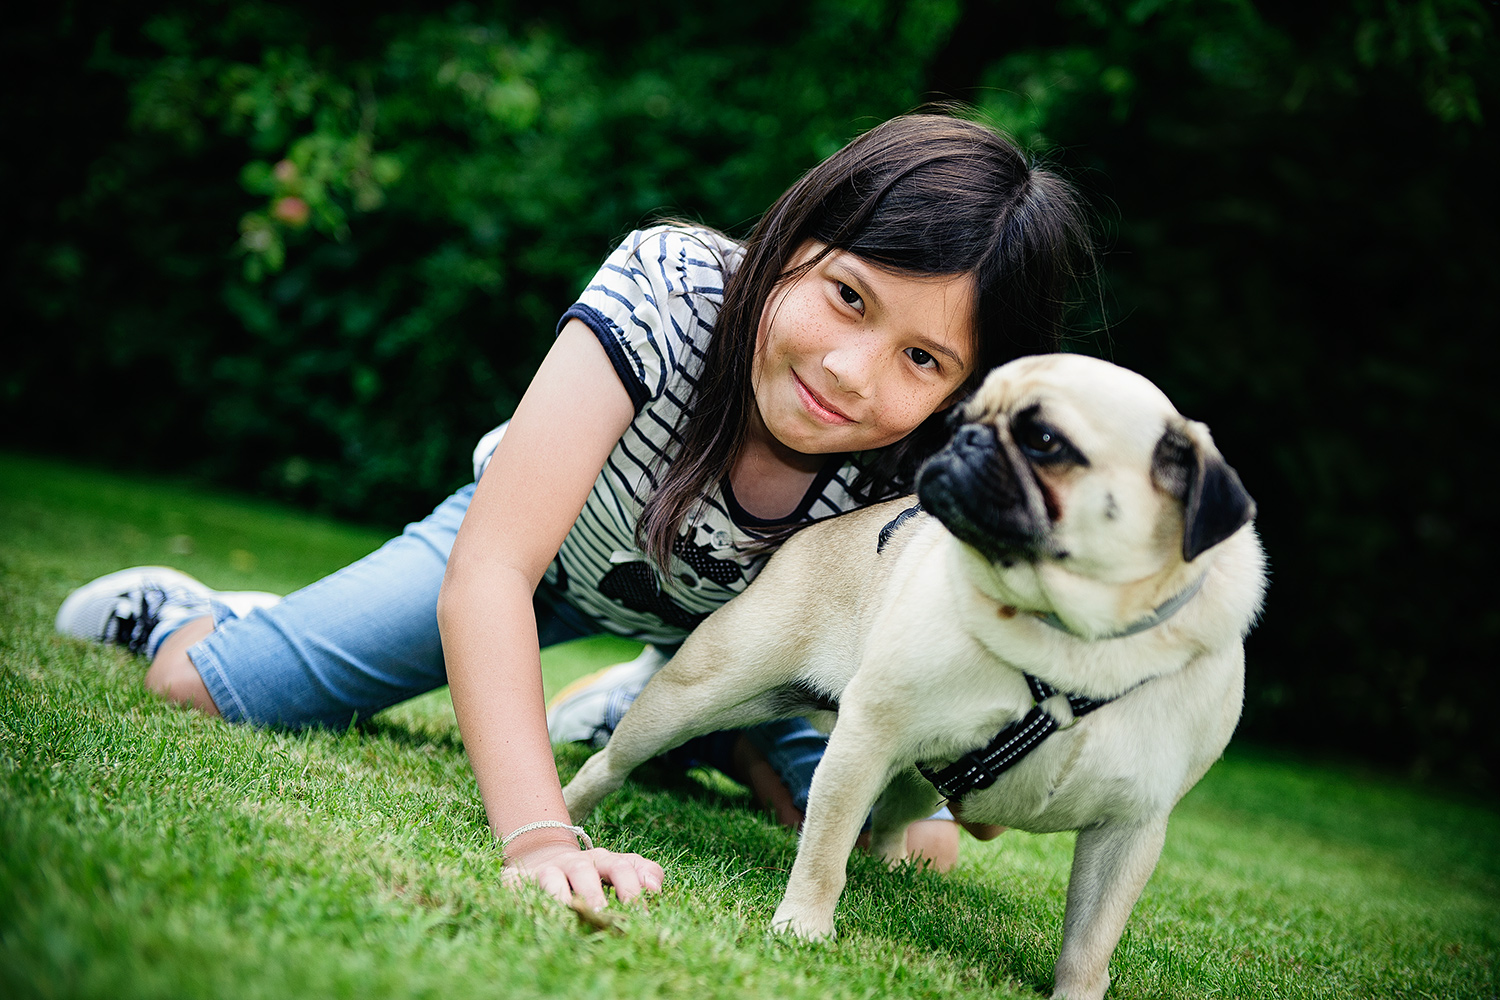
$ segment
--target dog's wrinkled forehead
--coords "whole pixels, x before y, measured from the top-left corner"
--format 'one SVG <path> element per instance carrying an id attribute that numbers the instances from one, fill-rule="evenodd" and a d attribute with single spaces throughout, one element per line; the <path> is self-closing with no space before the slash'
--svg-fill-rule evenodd
<path id="1" fill-rule="evenodd" d="M 1139 446 L 1149 455 L 1166 421 L 1178 413 L 1163 392 L 1143 376 L 1099 359 L 1078 355 L 1056 354 L 1019 358 L 992 371 L 966 403 L 958 417 L 965 422 L 983 422 L 1006 428 L 1020 414 L 1041 418 L 1069 432 L 1081 446 L 1097 442 L 1117 449 L 1124 444 L 1123 437 L 1140 437 Z"/>

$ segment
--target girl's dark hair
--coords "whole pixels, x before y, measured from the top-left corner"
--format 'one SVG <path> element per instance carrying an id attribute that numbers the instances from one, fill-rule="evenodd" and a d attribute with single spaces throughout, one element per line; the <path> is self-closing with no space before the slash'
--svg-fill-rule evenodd
<path id="1" fill-rule="evenodd" d="M 972 275 L 976 286 L 975 365 L 963 388 L 972 390 L 990 369 L 1015 357 L 1057 350 L 1061 338 L 1065 305 L 1077 262 L 1092 263 L 1086 213 L 1070 186 L 1054 173 L 1036 166 L 1013 143 L 984 126 L 940 112 L 897 117 L 865 133 L 807 173 L 766 212 L 745 245 L 745 257 L 728 278 L 702 372 L 681 429 L 681 453 L 663 471 L 636 527 L 637 539 L 654 562 L 665 569 L 682 524 L 735 463 L 754 408 L 752 373 L 762 311 L 775 287 L 815 266 L 817 257 L 792 270 L 787 266 L 801 245 L 811 240 L 892 271 L 925 276 Z M 937 413 L 901 441 L 857 457 L 861 472 L 851 490 L 862 504 L 908 492 L 917 466 L 944 441 L 943 419 Z"/>

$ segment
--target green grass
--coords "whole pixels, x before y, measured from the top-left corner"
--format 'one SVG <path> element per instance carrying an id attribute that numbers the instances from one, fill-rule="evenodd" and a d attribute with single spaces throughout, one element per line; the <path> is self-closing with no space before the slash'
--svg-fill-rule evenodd
<path id="1" fill-rule="evenodd" d="M 795 851 L 794 837 L 751 810 L 747 796 L 723 780 L 646 775 L 606 802 L 589 826 L 600 844 L 647 853 L 667 866 L 667 889 L 644 906 L 626 908 L 621 933 L 593 933 L 546 899 L 506 891 L 444 691 L 396 708 L 349 732 L 291 733 L 225 725 L 155 701 L 139 685 L 144 664 L 126 654 L 55 637 L 51 617 L 70 587 L 123 565 L 168 562 L 223 588 L 293 589 L 379 545 L 382 536 L 248 500 L 0 455 L 0 996 L 83 997 L 489 996 L 1030 997 L 1049 988 L 1073 838 L 1009 833 L 988 845 L 966 840 L 959 868 L 945 877 L 854 859 L 834 945 L 799 945 L 766 933 Z M 1495 997 L 1500 979 L 1500 816 L 1491 808 L 1345 770 L 1233 748 L 1174 814 L 1164 855 L 1112 961 L 1112 997 Z M 544 656 L 549 689 L 635 649 L 618 640 L 591 640 Z M 558 764 L 567 777 L 584 755 L 563 749 Z"/>

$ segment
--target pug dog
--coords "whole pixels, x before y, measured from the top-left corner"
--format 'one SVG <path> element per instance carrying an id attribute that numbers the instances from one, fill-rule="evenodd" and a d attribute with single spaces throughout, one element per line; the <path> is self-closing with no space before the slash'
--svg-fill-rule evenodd
<path id="1" fill-rule="evenodd" d="M 1126 921 L 1158 859 L 1171 809 L 1222 753 L 1240 717 L 1243 689 L 1243 640 L 1262 607 L 1266 564 L 1252 522 L 1256 507 L 1202 424 L 1183 418 L 1160 390 L 1142 376 L 1101 360 L 1074 355 L 1024 357 L 995 370 L 956 412 L 951 440 L 919 470 L 916 495 L 812 525 L 789 539 L 745 592 L 709 617 L 646 686 L 602 751 L 589 759 L 563 792 L 574 822 L 579 822 L 640 763 L 699 734 L 836 709 L 827 752 L 815 774 L 794 868 L 772 924 L 804 938 L 830 938 L 849 854 L 872 807 L 871 851 L 895 864 L 905 857 L 905 828 L 947 798 L 964 819 L 1039 832 L 1077 830 L 1054 997 L 1100 998 L 1109 984 L 1108 963 Z"/>

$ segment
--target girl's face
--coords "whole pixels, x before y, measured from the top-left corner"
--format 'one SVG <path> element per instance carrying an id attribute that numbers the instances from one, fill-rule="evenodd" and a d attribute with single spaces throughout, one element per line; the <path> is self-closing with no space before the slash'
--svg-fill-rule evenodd
<path id="1" fill-rule="evenodd" d="M 759 414 L 770 435 L 783 446 L 806 455 L 870 450 L 899 441 L 935 412 L 957 400 L 974 363 L 973 282 L 969 275 L 926 277 L 881 270 L 849 252 L 832 251 L 798 279 L 778 285 L 765 305 L 759 327 L 752 382 Z M 793 255 L 793 267 L 813 258 L 823 246 L 809 240 Z"/>

